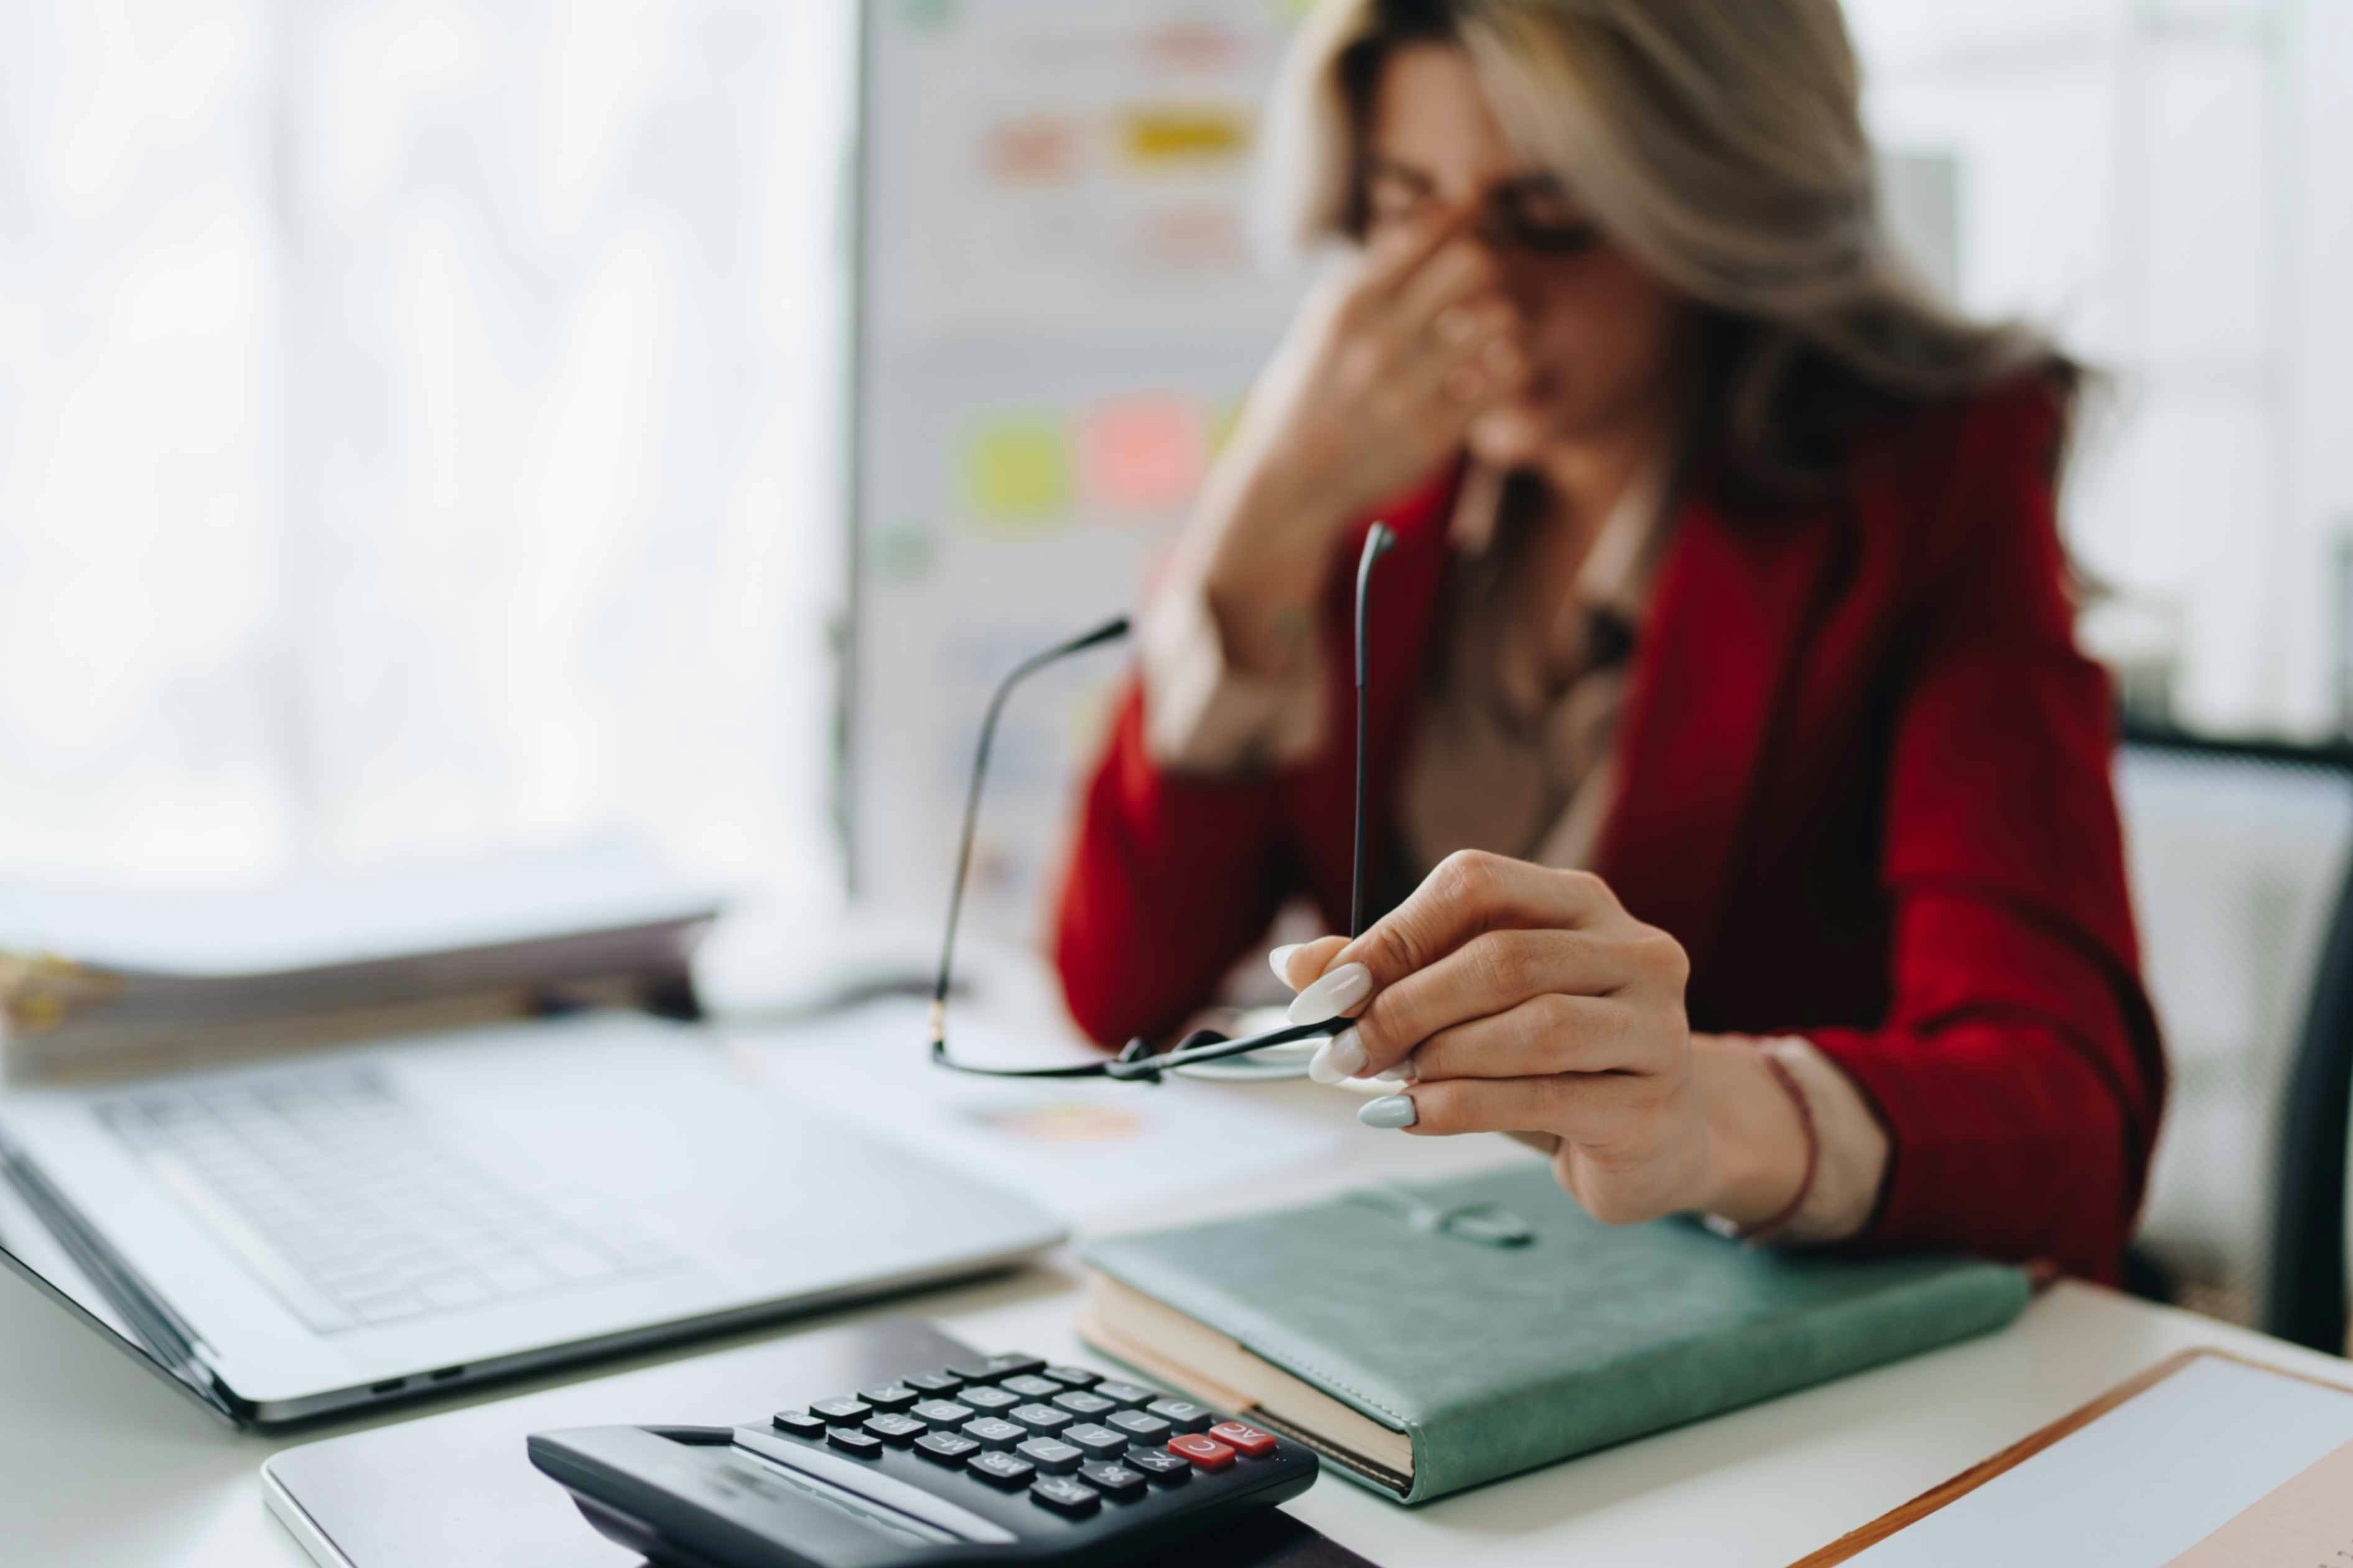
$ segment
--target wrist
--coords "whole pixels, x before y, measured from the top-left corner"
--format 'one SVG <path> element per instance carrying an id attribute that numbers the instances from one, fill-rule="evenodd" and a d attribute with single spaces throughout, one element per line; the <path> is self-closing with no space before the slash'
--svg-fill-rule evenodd
<path id="1" fill-rule="evenodd" d="M 1746 1229 L 1785 1218 L 1802 1194 L 1813 1159 L 1813 1142 L 1794 1092 L 1775 1071 L 1756 1042 L 1730 1037 L 1694 1036 L 1694 1070 L 1704 1094 L 1709 1151 L 1707 1190 L 1699 1209 Z"/>
<path id="2" fill-rule="evenodd" d="M 1232 663 L 1255 674 L 1286 674 L 1312 654 L 1323 589 L 1335 541 L 1345 520 L 1280 465 L 1270 460 L 1244 465 L 1212 493 L 1200 577 L 1201 587 Z"/>

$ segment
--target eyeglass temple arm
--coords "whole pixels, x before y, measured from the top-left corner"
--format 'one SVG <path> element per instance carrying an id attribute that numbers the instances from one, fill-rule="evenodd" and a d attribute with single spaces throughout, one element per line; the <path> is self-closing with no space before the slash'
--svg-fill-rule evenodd
<path id="1" fill-rule="evenodd" d="M 931 1047 L 934 1059 L 944 1058 L 944 1005 L 951 987 L 953 955 L 976 833 L 979 798 L 1000 715 L 1012 691 L 1033 672 L 1071 655 L 1126 637 L 1131 626 L 1128 618 L 1122 616 L 1022 661 L 1000 681 L 990 700 L 977 738 L 974 765 L 969 778 L 947 916 L 929 1018 Z"/>
<path id="2" fill-rule="evenodd" d="M 1355 599 L 1354 649 L 1356 722 L 1350 939 L 1362 935 L 1364 927 L 1366 815 L 1367 760 L 1368 605 L 1375 565 L 1396 543 L 1394 532 L 1383 522 L 1375 522 L 1368 532 L 1357 571 Z"/>
<path id="3" fill-rule="evenodd" d="M 1354 637 L 1354 668 L 1356 693 L 1355 788 L 1352 859 L 1351 938 L 1362 934 L 1365 883 L 1365 858 L 1369 590 L 1377 563 L 1396 544 L 1395 533 L 1384 523 L 1376 522 L 1368 532 L 1359 562 L 1356 586 Z M 1272 1046 L 1341 1032 L 1352 1020 L 1342 1017 L 1318 1023 L 1294 1026 L 1268 1034 L 1230 1041 L 1205 1029 L 1187 1036 L 1174 1051 L 1155 1058 L 1145 1054 L 1144 1040 L 1133 1041 L 1107 1068 L 1108 1077 L 1157 1079 L 1161 1070 L 1256 1052 Z"/>
<path id="4" fill-rule="evenodd" d="M 1015 688 L 1037 670 L 1075 653 L 1125 637 L 1131 626 L 1124 616 L 1022 661 L 998 684 L 985 712 L 969 779 L 939 967 L 929 1013 L 931 1054 L 935 1062 L 947 1062 L 944 1037 L 945 1004 L 952 984 L 952 960 L 976 825 L 979 798 L 1001 711 Z M 1395 534 L 1385 523 L 1376 522 L 1368 532 L 1359 562 L 1355 592 L 1354 658 L 1356 719 L 1350 937 L 1362 934 L 1364 921 L 1369 592 L 1375 565 L 1396 543 Z M 963 1070 L 995 1076 L 1025 1077 L 1105 1076 L 1156 1081 L 1164 1068 L 1246 1053 L 1293 1039 L 1337 1032 L 1345 1019 L 1298 1026 L 1241 1041 L 1208 1041 L 1199 1032 L 1182 1042 L 1176 1051 L 1155 1060 L 1143 1039 L 1133 1040 L 1113 1061 L 1054 1068 L 999 1069 L 965 1067 Z"/>

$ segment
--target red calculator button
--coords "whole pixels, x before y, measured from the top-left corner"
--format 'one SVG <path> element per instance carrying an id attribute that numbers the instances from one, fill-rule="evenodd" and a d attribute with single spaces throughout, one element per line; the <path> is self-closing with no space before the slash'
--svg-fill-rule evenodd
<path id="1" fill-rule="evenodd" d="M 1255 1458 L 1267 1457 L 1276 1451 L 1277 1442 L 1271 1435 L 1240 1422 L 1235 1421 L 1218 1424 L 1210 1427 L 1207 1435 L 1222 1441 L 1245 1456 Z"/>
<path id="2" fill-rule="evenodd" d="M 1203 1434 L 1186 1434 L 1171 1437 L 1166 1446 L 1170 1452 L 1188 1460 L 1198 1468 L 1213 1471 L 1229 1468 L 1234 1463 L 1235 1450 L 1226 1443 Z"/>

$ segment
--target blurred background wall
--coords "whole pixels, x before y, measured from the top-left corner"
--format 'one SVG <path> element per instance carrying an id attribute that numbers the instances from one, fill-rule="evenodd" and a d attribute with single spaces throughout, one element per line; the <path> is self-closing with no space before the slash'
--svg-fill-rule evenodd
<path id="1" fill-rule="evenodd" d="M 826 5 L 242 0 L 197 4 L 41 0 L 10 6 L 0 65 L 0 866 L 203 879 L 287 865 L 543 837 L 614 820 L 645 826 L 686 857 L 736 868 L 828 860 L 826 626 L 839 598 L 843 176 L 853 87 L 850 14 Z"/>
<path id="2" fill-rule="evenodd" d="M 875 0 L 863 22 L 849 4 L 24 0 L 0 73 L 0 869 L 194 879 L 629 823 L 712 868 L 827 887 L 845 872 L 839 807 L 863 886 L 930 905 L 979 690 L 1019 647 L 1127 605 L 1300 281 L 1253 268 L 1240 216 L 1260 91 L 1293 13 L 1282 0 Z M 1918 176 L 1894 192 L 1925 258 L 1974 310 L 2031 314 L 2114 374 L 2069 500 L 2073 546 L 2108 595 L 2085 626 L 2147 707 L 2206 730 L 2312 735 L 2340 727 L 2353 515 L 2353 7 L 2337 0 L 1849 0 L 1883 145 Z M 1009 753 L 989 866 L 999 921 L 1027 920 L 1107 665 L 1036 700 Z M 834 795 L 836 647 L 855 649 L 846 788 Z M 854 160 L 860 74 L 869 114 L 864 179 Z M 865 528 L 853 559 L 844 518 L 854 491 Z"/>

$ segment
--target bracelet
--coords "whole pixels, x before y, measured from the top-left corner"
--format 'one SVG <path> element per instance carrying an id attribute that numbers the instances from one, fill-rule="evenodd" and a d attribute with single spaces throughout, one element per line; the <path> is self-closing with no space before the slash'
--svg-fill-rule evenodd
<path id="1" fill-rule="evenodd" d="M 1790 1223 L 1801 1211 L 1813 1191 L 1820 1161 L 1820 1142 L 1810 1102 L 1788 1068 L 1767 1048 L 1759 1047 L 1759 1057 L 1795 1106 L 1805 1142 L 1805 1157 L 1802 1175 L 1797 1191 L 1779 1211 L 1760 1223 L 1736 1231 L 1736 1239 L 1752 1243 L 1761 1241 Z"/>

